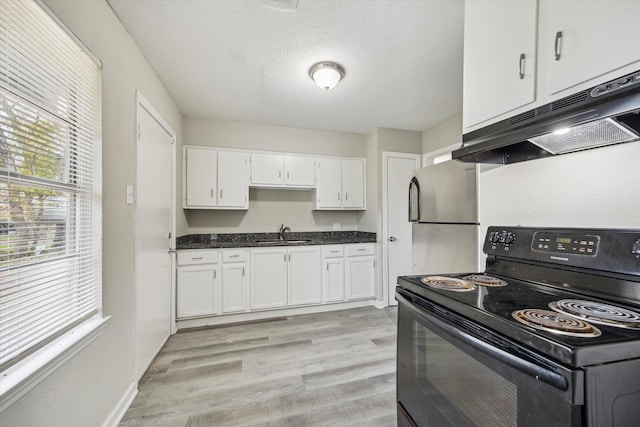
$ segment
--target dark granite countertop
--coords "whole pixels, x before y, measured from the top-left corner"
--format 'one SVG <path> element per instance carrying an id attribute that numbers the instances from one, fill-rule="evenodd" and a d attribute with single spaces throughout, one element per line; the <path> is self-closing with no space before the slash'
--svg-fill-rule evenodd
<path id="1" fill-rule="evenodd" d="M 176 239 L 176 250 L 182 250 L 195 249 L 224 248 L 265 247 L 278 246 L 296 246 L 342 244 L 357 243 L 376 243 L 376 233 L 356 231 L 330 231 L 328 232 L 287 232 L 284 240 L 279 240 L 279 233 L 229 233 L 207 234 L 196 234 L 181 236 Z"/>

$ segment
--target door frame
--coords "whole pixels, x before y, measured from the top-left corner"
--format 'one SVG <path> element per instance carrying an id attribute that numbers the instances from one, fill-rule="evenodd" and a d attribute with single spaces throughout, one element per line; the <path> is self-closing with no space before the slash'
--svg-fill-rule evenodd
<path id="1" fill-rule="evenodd" d="M 389 286 L 388 274 L 389 268 L 389 251 L 388 210 L 388 205 L 387 201 L 388 197 L 387 190 L 388 162 L 389 158 L 394 157 L 407 159 L 415 161 L 415 169 L 420 168 L 421 164 L 421 154 L 398 152 L 394 152 L 382 151 L 382 215 L 382 270 L 383 306 L 390 306 L 391 292 Z"/>
<path id="2" fill-rule="evenodd" d="M 137 350 L 137 296 L 139 256 L 139 211 L 138 196 L 137 192 L 140 187 L 140 171 L 137 146 L 140 140 L 140 117 L 141 109 L 144 109 L 172 138 L 171 163 L 171 203 L 170 212 L 171 216 L 170 227 L 171 238 L 169 240 L 170 250 L 175 249 L 176 235 L 176 205 L 175 201 L 176 191 L 176 169 L 177 161 L 176 156 L 177 134 L 169 124 L 153 106 L 142 94 L 139 90 L 136 90 L 136 110 L 135 125 L 136 161 L 136 172 L 134 198 L 135 216 L 134 271 L 134 304 L 133 308 L 134 320 L 134 379 L 138 381 Z M 175 334 L 177 329 L 175 308 L 176 280 L 175 274 L 176 262 L 175 250 L 170 255 L 171 286 L 170 293 L 171 309 L 169 330 L 171 334 Z"/>

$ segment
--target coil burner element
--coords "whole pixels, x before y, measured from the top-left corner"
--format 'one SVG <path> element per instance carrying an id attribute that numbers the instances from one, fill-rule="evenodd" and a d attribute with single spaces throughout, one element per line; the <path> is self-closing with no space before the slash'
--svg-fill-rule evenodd
<path id="1" fill-rule="evenodd" d="M 524 309 L 512 312 L 512 317 L 522 324 L 541 330 L 561 335 L 577 337 L 596 337 L 601 335 L 601 331 L 594 326 L 582 320 L 555 311 L 535 309 Z"/>
<path id="2" fill-rule="evenodd" d="M 466 292 L 471 291 L 477 288 L 476 285 L 468 281 L 460 279 L 443 276 L 429 276 L 421 278 L 421 282 L 430 287 L 439 289 L 448 290 L 456 292 Z"/>
<path id="3" fill-rule="evenodd" d="M 465 280 L 477 285 L 489 287 L 497 287 L 506 286 L 508 283 L 505 281 L 491 276 L 479 274 L 473 274 L 475 275 L 470 275 L 463 278 Z"/>
<path id="4" fill-rule="evenodd" d="M 550 302 L 549 306 L 552 310 L 593 323 L 615 327 L 640 330 L 640 313 L 610 305 L 592 301 L 573 299 L 567 299 Z"/>

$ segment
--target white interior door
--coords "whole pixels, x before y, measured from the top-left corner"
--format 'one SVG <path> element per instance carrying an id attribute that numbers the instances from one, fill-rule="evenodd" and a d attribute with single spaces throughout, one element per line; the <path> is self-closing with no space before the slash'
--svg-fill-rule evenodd
<path id="1" fill-rule="evenodd" d="M 172 274 L 172 256 L 168 251 L 172 247 L 173 223 L 173 199 L 175 152 L 174 142 L 175 134 L 164 123 L 143 98 L 139 97 L 138 110 L 137 183 L 137 228 L 135 322 L 136 378 L 140 378 L 170 335 L 171 331 L 173 291 Z"/>
<path id="2" fill-rule="evenodd" d="M 412 171 L 420 166 L 420 155 L 416 154 L 383 152 L 383 172 L 384 176 L 383 199 L 383 251 L 384 271 L 383 275 L 384 287 L 387 291 L 387 300 L 389 305 L 397 304 L 394 298 L 397 277 L 401 275 L 409 275 L 412 271 L 412 225 L 408 221 L 408 191 L 409 183 L 413 175 Z"/>

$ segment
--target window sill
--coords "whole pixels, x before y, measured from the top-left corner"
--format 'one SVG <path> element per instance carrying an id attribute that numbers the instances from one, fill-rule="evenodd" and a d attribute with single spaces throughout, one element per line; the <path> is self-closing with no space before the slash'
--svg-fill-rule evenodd
<path id="1" fill-rule="evenodd" d="M 103 331 L 110 317 L 95 317 L 85 322 L 15 365 L 0 373 L 0 413 L 29 391 L 69 360 L 99 336 Z"/>

